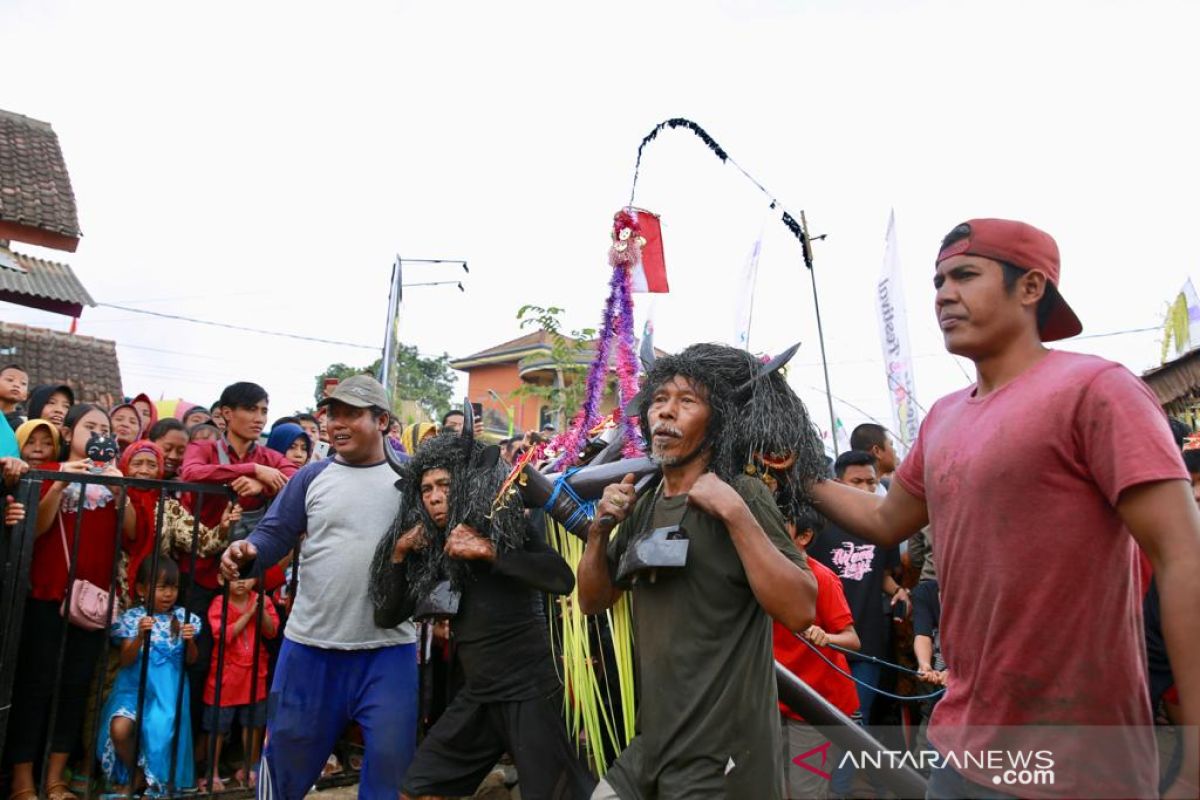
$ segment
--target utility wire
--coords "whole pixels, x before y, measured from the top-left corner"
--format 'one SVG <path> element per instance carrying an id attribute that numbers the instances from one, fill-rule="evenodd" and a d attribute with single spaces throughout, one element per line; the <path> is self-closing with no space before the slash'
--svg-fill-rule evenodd
<path id="1" fill-rule="evenodd" d="M 1162 326 L 1151 326 L 1147 327 L 1126 329 L 1102 333 L 1083 335 L 1075 337 L 1073 339 L 1089 339 L 1102 338 L 1126 334 L 1139 333 L 1162 330 Z"/>
<path id="2" fill-rule="evenodd" d="M 187 322 L 284 338 L 370 350 L 382 350 L 379 345 L 368 345 L 284 332 L 274 331 L 233 324 L 200 319 L 179 315 L 107 303 L 97 303 L 98 306 L 112 308 L 128 312 Z"/>

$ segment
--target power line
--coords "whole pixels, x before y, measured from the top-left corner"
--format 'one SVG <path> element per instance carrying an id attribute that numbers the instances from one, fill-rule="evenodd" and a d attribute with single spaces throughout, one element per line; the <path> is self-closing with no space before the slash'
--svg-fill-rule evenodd
<path id="1" fill-rule="evenodd" d="M 97 303 L 98 306 L 112 308 L 133 313 L 235 330 L 304 341 L 370 350 L 382 350 L 379 346 L 362 344 L 322 338 L 284 332 L 268 330 L 233 324 L 200 319 L 161 312 L 108 303 Z"/>
<path id="2" fill-rule="evenodd" d="M 153 352 L 183 356 L 194 358 L 220 361 L 227 362 L 230 358 L 225 355 L 219 356 L 208 354 L 200 354 L 161 348 L 152 347 L 118 342 L 117 346 L 121 348 L 128 348 Z"/>
<path id="3" fill-rule="evenodd" d="M 1102 338 L 1126 334 L 1139 333 L 1154 331 L 1160 331 L 1163 326 L 1151 326 L 1147 327 L 1126 329 L 1102 333 L 1077 336 L 1075 339 L 1087 339 Z"/>

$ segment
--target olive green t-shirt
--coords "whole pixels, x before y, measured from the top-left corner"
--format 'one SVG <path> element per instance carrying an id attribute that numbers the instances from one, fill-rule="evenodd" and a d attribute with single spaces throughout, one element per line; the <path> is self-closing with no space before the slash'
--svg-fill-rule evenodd
<path id="1" fill-rule="evenodd" d="M 644 574 L 637 576 L 632 588 L 632 607 L 639 690 L 637 734 L 605 777 L 623 800 L 720 797 L 766 799 L 779 797 L 782 781 L 776 682 L 773 665 L 772 622 L 752 593 L 745 570 L 725 526 L 715 518 L 687 504 L 686 494 L 669 498 L 654 495 L 642 497 L 608 548 L 612 576 L 632 534 L 679 523 L 690 540 L 685 567 L 655 572 L 653 582 Z M 750 476 L 740 476 L 731 483 L 773 544 L 792 561 L 808 571 L 805 555 L 796 549 L 783 527 L 783 519 L 766 486 Z"/>

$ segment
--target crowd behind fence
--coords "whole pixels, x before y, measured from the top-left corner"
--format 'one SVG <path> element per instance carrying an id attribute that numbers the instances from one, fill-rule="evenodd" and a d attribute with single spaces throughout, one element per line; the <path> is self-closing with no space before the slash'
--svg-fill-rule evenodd
<path id="1" fill-rule="evenodd" d="M 5 780 L 30 755 L 39 785 L 46 786 L 53 758 L 69 762 L 75 793 L 85 797 L 132 786 L 140 777 L 150 794 L 173 796 L 198 789 L 211 794 L 226 787 L 219 778 L 221 739 L 238 727 L 243 731 L 241 785 L 250 787 L 261 746 L 273 660 L 299 576 L 293 552 L 285 581 L 274 587 L 256 579 L 250 592 L 224 581 L 216 592 L 206 591 L 195 574 L 203 539 L 200 514 L 188 515 L 189 536 L 166 506 L 189 494 L 196 509 L 206 497 L 235 498 L 224 485 L 31 470 L 20 481 L 11 497 L 26 508 L 24 521 L 4 529 L 0 586 L 0 750 L 5 753 Z M 144 520 L 131 536 L 120 522 L 99 538 L 92 516 L 112 513 L 119 522 L 132 504 L 131 492 L 155 493 L 153 525 Z M 59 558 L 51 547 L 62 547 L 66 573 L 62 600 L 39 597 L 35 586 L 45 583 L 46 561 Z M 38 511 L 52 486 L 62 486 L 76 513 Z M 231 591 L 252 601 L 239 609 L 231 600 Z M 95 583 L 97 561 L 106 566 L 106 578 Z M 9 500 L 0 492 L 0 519 Z"/>

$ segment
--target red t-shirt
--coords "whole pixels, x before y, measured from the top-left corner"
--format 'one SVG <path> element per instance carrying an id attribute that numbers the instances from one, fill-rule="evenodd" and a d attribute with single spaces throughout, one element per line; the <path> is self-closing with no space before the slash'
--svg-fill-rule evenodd
<path id="1" fill-rule="evenodd" d="M 228 632 L 225 639 L 221 700 L 221 707 L 248 705 L 251 701 L 251 677 L 253 673 L 255 627 L 252 619 L 237 636 L 233 634 L 234 623 L 246 612 L 257 608 L 258 593 L 251 591 L 241 609 L 231 601 L 227 616 Z M 219 649 L 216 640 L 222 630 L 221 624 L 223 596 L 213 598 L 208 611 L 208 623 L 214 638 L 211 663 L 204 692 L 204 703 L 212 705 L 215 701 Z M 269 657 L 265 642 L 268 637 L 264 629 L 259 639 L 258 682 L 255 697 L 255 703 L 266 700 Z M 278 633 L 279 619 L 273 603 L 268 598 L 264 603 L 265 614 L 275 623 L 275 632 Z"/>
<path id="2" fill-rule="evenodd" d="M 950 670 L 949 690 L 935 708 L 928 737 L 940 751 L 986 750 L 1007 735 L 984 726 L 1051 725 L 1115 726 L 1095 731 L 1111 737 L 1102 748 L 1085 736 L 1058 736 L 1053 747 L 1056 772 L 1053 796 L 1155 796 L 1157 773 L 1134 542 L 1114 508 L 1123 490 L 1143 483 L 1189 478 L 1162 411 L 1149 389 L 1125 368 L 1094 356 L 1052 351 L 1037 364 L 985 398 L 976 398 L 973 386 L 937 401 L 922 424 L 918 441 L 896 474 L 906 491 L 925 501 L 936 536 L 943 654 Z M 996 774 L 967 763 L 961 771 L 974 782 L 992 786 Z M 1021 787 L 1023 796 L 1045 796 L 1038 787 Z M 1033 732 L 1027 727 L 1020 734 L 1027 743 Z"/>
<path id="3" fill-rule="evenodd" d="M 251 445 L 243 459 L 223 439 L 192 442 L 187 448 L 180 470 L 180 481 L 196 483 L 227 484 L 241 476 L 254 477 L 256 465 L 261 464 L 278 469 L 290 480 L 298 468 L 281 454 L 269 448 L 256 444 Z M 201 522 L 210 528 L 220 525 L 222 513 L 229 500 L 218 494 L 204 495 L 201 501 L 192 493 L 185 493 L 182 499 L 183 506 L 200 518 Z M 192 574 L 197 584 L 212 589 L 217 588 L 218 560 L 214 557 L 198 558 L 193 566 L 189 555 L 179 554 L 180 565 L 183 570 Z M 270 498 L 261 497 L 242 497 L 238 503 L 246 511 L 259 510 Z M 229 464 L 221 463 L 222 447 Z"/>
<path id="4" fill-rule="evenodd" d="M 774 625 L 774 656 L 776 660 L 849 717 L 859 708 L 858 694 L 852 680 L 829 666 L 806 644 L 798 640 L 787 628 L 776 621 Z M 808 564 L 817 582 L 816 612 L 813 624 L 832 634 L 839 633 L 854 623 L 839 577 L 827 567 L 814 559 L 809 559 Z M 846 673 L 850 671 L 846 656 L 827 647 L 821 649 L 822 654 Z M 803 721 L 801 717 L 780 701 L 780 712 L 793 719 Z"/>
<path id="5" fill-rule="evenodd" d="M 112 581 L 115 554 L 118 546 L 117 527 L 118 493 L 103 507 L 83 510 L 80 526 L 75 576 L 77 580 L 87 580 L 101 589 L 108 590 Z M 30 597 L 41 600 L 62 601 L 66 596 L 67 562 L 60 525 L 60 519 L 68 550 L 73 546 L 78 511 L 61 511 L 49 529 L 35 539 L 30 574 Z M 39 468 L 46 471 L 58 471 L 58 462 L 49 462 Z M 45 496 L 53 482 L 44 480 L 40 488 L 40 496 Z"/>

